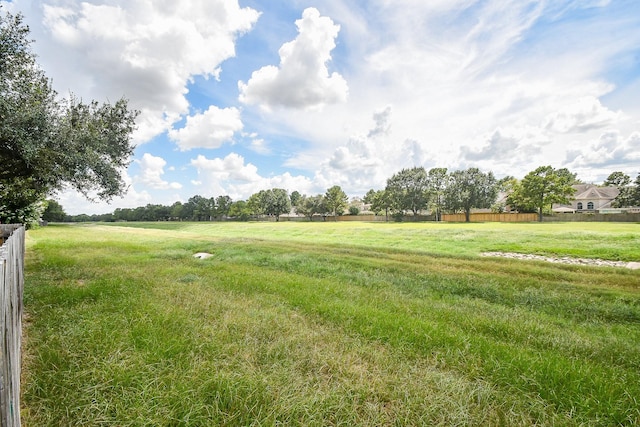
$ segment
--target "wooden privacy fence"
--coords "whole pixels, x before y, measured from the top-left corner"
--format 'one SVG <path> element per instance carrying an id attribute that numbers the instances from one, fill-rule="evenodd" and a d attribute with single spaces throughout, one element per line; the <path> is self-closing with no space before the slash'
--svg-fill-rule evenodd
<path id="1" fill-rule="evenodd" d="M 538 215 L 534 213 L 470 213 L 470 222 L 531 222 L 538 221 Z M 461 213 L 462 214 L 442 214 L 442 221 L 449 222 L 465 222 L 465 214 Z"/>
<path id="2" fill-rule="evenodd" d="M 21 426 L 20 417 L 20 393 L 22 316 L 23 308 L 24 264 L 25 238 L 25 228 L 18 225 L 0 225 L 1 244 L 0 251 L 0 390 L 0 427 L 17 427 Z"/>

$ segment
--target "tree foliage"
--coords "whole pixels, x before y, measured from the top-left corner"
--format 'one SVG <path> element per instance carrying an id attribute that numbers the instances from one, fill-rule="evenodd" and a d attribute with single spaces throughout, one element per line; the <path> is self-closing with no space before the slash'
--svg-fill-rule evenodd
<path id="1" fill-rule="evenodd" d="M 279 221 L 279 217 L 283 214 L 289 213 L 291 209 L 291 203 L 288 192 L 284 189 L 274 188 L 276 189 L 262 190 L 258 193 L 254 193 L 248 200 L 248 205 L 255 215 L 270 215 L 275 216 L 277 222 Z"/>
<path id="2" fill-rule="evenodd" d="M 631 177 L 620 171 L 616 171 L 611 173 L 603 183 L 604 186 L 613 186 L 621 188 L 628 186 L 631 182 Z"/>
<path id="3" fill-rule="evenodd" d="M 423 167 L 415 167 L 408 169 L 403 169 L 387 180 L 387 184 L 385 190 L 388 194 L 392 209 L 398 213 L 404 214 L 410 210 L 415 217 L 421 210 L 428 208 L 429 196 L 429 189 L 427 173 Z"/>
<path id="4" fill-rule="evenodd" d="M 449 184 L 446 189 L 444 197 L 446 207 L 453 211 L 464 211 L 466 223 L 470 221 L 470 215 L 471 209 L 475 208 L 479 209 L 486 208 L 490 208 L 496 200 L 497 194 L 496 180 L 492 172 L 484 173 L 477 168 L 469 168 L 469 169 L 451 172 Z"/>
<path id="5" fill-rule="evenodd" d="M 631 185 L 631 180 L 629 176 L 625 175 L 621 176 L 617 176 L 614 178 L 614 182 L 618 182 L 618 187 L 620 192 L 612 204 L 613 207 L 631 207 L 640 206 L 640 173 L 636 178 L 633 185 Z M 605 184 L 613 177 L 610 175 Z"/>
<path id="6" fill-rule="evenodd" d="M 566 168 L 560 169 L 555 169 L 551 166 L 542 166 L 530 172 L 518 183 L 514 187 L 512 193 L 508 196 L 508 201 L 510 205 L 527 209 L 536 209 L 538 213 L 540 223 L 542 220 L 544 207 L 550 207 L 556 203 L 570 203 L 570 197 L 575 193 L 575 189 L 571 186 L 576 182 L 576 176 L 568 171 Z"/>
<path id="7" fill-rule="evenodd" d="M 66 214 L 62 206 L 57 201 L 53 200 L 46 200 L 46 206 L 42 215 L 42 220 L 50 222 L 61 222 L 65 220 Z"/>
<path id="8" fill-rule="evenodd" d="M 296 208 L 297 213 L 302 215 L 306 217 L 311 221 L 314 215 L 319 214 L 325 213 L 325 209 L 324 196 L 320 194 L 313 196 L 308 196 L 304 195 L 299 198 Z"/>
<path id="9" fill-rule="evenodd" d="M 30 47 L 29 30 L 23 23 L 22 15 L 0 14 L 0 161 L 3 166 L 0 170 L 0 222 L 29 222 L 47 196 L 67 186 L 75 189 L 90 199 L 95 198 L 107 200 L 123 194 L 126 189 L 121 173 L 129 163 L 133 148 L 129 138 L 134 129 L 137 112 L 128 110 L 127 100 L 121 99 L 114 104 L 93 102 L 84 103 L 73 96 L 66 100 L 59 100 L 49 80 L 40 68 Z"/>
<path id="10" fill-rule="evenodd" d="M 324 196 L 324 200 L 327 211 L 333 214 L 334 218 L 342 214 L 346 208 L 348 204 L 348 197 L 341 187 L 336 185 L 328 189 Z"/>
<path id="11" fill-rule="evenodd" d="M 433 168 L 428 171 L 428 191 L 431 196 L 431 202 L 435 209 L 436 221 L 441 221 L 441 212 L 444 205 L 444 195 L 449 182 L 449 177 L 447 168 Z"/>
<path id="12" fill-rule="evenodd" d="M 370 204 L 370 210 L 374 212 L 377 215 L 384 213 L 387 218 L 388 218 L 391 207 L 391 201 L 389 200 L 388 193 L 384 190 L 378 190 L 371 189 L 367 193 L 363 199 L 365 203 Z"/>

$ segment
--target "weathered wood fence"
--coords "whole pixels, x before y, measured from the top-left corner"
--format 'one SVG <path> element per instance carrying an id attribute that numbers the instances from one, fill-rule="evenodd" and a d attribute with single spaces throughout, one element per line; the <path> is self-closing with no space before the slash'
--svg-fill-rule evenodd
<path id="1" fill-rule="evenodd" d="M 534 213 L 470 213 L 470 222 L 533 222 L 538 220 L 538 215 Z M 465 214 L 462 213 L 458 214 L 442 214 L 442 221 L 449 222 L 465 222 Z"/>
<path id="2" fill-rule="evenodd" d="M 25 232 L 24 227 L 17 225 L 0 225 L 0 297 L 0 427 L 17 427 L 21 426 L 20 417 L 20 387 L 21 365 L 21 348 L 24 274 Z"/>

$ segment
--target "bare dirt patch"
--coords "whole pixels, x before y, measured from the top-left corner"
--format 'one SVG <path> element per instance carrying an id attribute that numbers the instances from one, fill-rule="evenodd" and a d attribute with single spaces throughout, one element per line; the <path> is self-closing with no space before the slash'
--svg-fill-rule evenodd
<path id="1" fill-rule="evenodd" d="M 634 269 L 640 269 L 640 262 L 613 261 L 609 260 L 582 258 L 544 256 L 540 255 L 515 253 L 509 252 L 485 252 L 480 255 L 482 256 L 489 257 L 499 257 L 515 259 L 532 260 L 544 261 L 554 263 L 577 265 L 602 266 L 627 268 Z"/>

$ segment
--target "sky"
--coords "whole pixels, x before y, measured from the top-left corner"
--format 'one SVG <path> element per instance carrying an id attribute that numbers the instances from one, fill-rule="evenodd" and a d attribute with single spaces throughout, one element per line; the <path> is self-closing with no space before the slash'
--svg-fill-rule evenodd
<path id="1" fill-rule="evenodd" d="M 363 196 L 369 189 L 384 189 L 387 179 L 405 167 L 445 167 L 451 171 L 477 167 L 500 178 L 509 175 L 520 178 L 541 165 L 568 168 L 585 182 L 600 183 L 613 171 L 622 171 L 634 178 L 640 173 L 640 1 L 634 0 L 106 0 L 0 0 L 3 10 L 23 14 L 35 41 L 33 47 L 39 63 L 61 96 L 112 102 L 127 97 L 130 106 L 140 111 L 133 139 L 136 147 L 130 166 L 121 172 L 129 186 L 125 197 L 94 204 L 70 189 L 55 196 L 69 215 L 109 213 L 116 209 L 186 201 L 195 194 L 210 198 L 228 194 L 235 202 L 263 189 L 282 188 L 310 195 L 320 194 L 337 184 L 351 197 Z"/>

